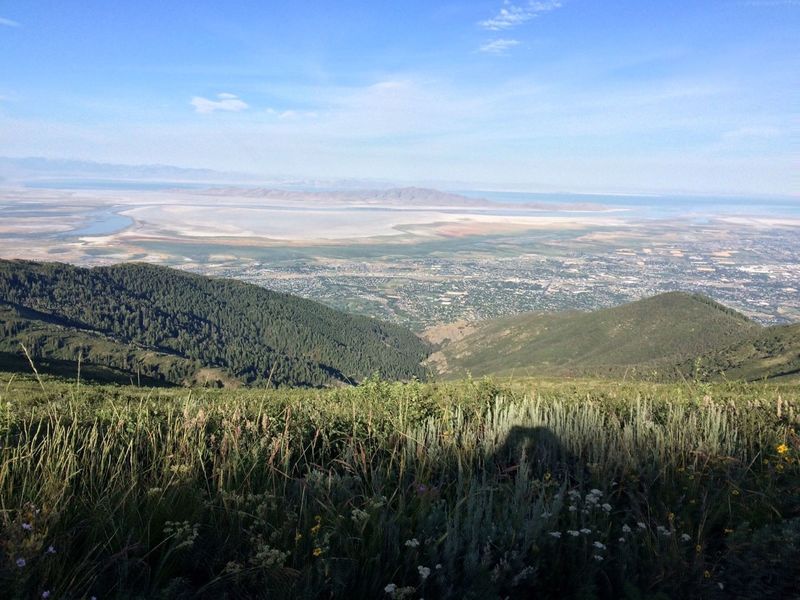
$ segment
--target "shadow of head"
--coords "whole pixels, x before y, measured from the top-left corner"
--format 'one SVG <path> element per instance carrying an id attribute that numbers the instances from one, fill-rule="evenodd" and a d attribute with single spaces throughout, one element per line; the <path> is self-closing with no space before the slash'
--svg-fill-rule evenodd
<path id="1" fill-rule="evenodd" d="M 503 471 L 515 471 L 522 465 L 527 465 L 540 475 L 546 473 L 578 476 L 577 470 L 581 470 L 576 457 L 570 452 L 556 435 L 548 427 L 536 427 L 514 426 L 509 432 L 505 440 L 495 453 L 494 460 L 497 466 Z"/>

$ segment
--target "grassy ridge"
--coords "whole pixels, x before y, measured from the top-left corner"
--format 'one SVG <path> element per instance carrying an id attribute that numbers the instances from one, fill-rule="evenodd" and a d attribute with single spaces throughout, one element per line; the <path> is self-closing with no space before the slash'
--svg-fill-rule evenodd
<path id="1" fill-rule="evenodd" d="M 438 384 L 389 384 L 373 379 L 354 389 L 268 391 L 188 391 L 66 385 L 5 376 L 0 381 L 0 586 L 9 598 L 32 598 L 49 590 L 54 597 L 146 598 L 530 598 L 789 597 L 800 574 L 800 441 L 797 436 L 800 388 L 774 385 L 668 385 L 595 381 L 562 383 L 532 380 L 502 386 L 488 380 Z"/>
<path id="2" fill-rule="evenodd" d="M 75 362 L 80 354 L 84 362 L 134 377 L 175 384 L 194 383 L 209 379 L 217 383 L 234 383 L 317 386 L 358 381 L 374 373 L 393 380 L 425 376 L 419 364 L 429 351 L 424 343 L 409 330 L 374 319 L 343 313 L 317 303 L 233 280 L 214 279 L 152 265 L 128 264 L 88 269 L 63 264 L 0 260 L 0 352 L 17 353 L 22 341 L 38 359 Z"/>
<path id="3" fill-rule="evenodd" d="M 447 375 L 460 376 L 468 372 L 477 376 L 502 373 L 533 374 L 634 376 L 661 379 L 675 378 L 681 373 L 692 378 L 695 359 L 745 341 L 762 332 L 763 328 L 742 315 L 703 296 L 678 292 L 671 292 L 616 307 L 586 313 L 580 312 L 519 315 L 480 323 L 467 335 L 446 345 L 431 357 L 431 362 Z"/>

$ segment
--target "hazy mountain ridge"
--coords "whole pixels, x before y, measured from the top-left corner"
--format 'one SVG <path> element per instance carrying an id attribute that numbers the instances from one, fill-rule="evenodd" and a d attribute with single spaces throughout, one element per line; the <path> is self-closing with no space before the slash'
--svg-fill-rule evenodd
<path id="1" fill-rule="evenodd" d="M 358 381 L 374 373 L 389 379 L 406 379 L 425 374 L 419 363 L 428 354 L 426 344 L 405 328 L 364 317 L 349 315 L 314 302 L 237 281 L 213 279 L 166 268 L 142 264 L 125 264 L 87 269 L 56 263 L 37 263 L 21 261 L 0 261 L 0 351 L 16 355 L 24 341 L 36 358 L 76 362 L 79 352 L 88 363 L 166 383 L 194 383 L 203 373 L 216 381 L 257 384 L 318 386 Z"/>

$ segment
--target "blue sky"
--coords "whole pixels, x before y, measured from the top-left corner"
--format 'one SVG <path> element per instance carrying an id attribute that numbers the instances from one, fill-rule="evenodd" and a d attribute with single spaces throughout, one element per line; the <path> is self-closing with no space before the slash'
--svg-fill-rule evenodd
<path id="1" fill-rule="evenodd" d="M 512 189 L 606 192 L 682 192 L 797 195 L 800 183 L 800 0 L 575 0 L 438 2 L 409 0 L 402 2 L 276 2 L 0 0 L 0 154 L 135 163 L 159 163 L 276 175 L 389 179 L 400 183 L 471 182 Z"/>

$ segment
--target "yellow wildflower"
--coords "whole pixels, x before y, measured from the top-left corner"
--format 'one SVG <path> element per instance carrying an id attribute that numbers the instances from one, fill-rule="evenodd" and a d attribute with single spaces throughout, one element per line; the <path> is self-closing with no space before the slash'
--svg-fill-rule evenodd
<path id="1" fill-rule="evenodd" d="M 318 557 L 321 556 L 322 552 L 322 549 L 319 547 L 315 547 L 317 548 L 314 548 L 312 553 L 314 557 Z"/>
<path id="2" fill-rule="evenodd" d="M 789 448 L 784 442 L 776 447 L 776 451 L 777 451 L 779 455 L 783 455 L 789 452 Z"/>
<path id="3" fill-rule="evenodd" d="M 703 574 L 706 579 L 710 578 L 711 576 L 711 575 L 710 571 L 706 570 L 705 570 Z"/>

